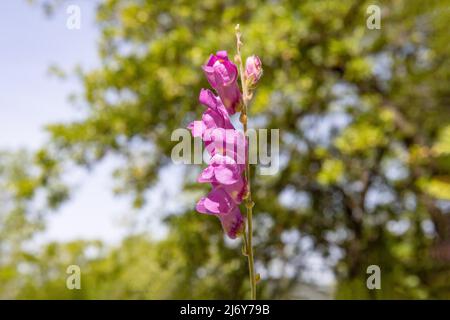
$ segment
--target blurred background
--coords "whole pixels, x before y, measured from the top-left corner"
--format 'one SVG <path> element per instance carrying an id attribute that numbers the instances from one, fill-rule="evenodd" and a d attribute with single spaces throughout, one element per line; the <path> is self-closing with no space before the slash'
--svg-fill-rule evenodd
<path id="1" fill-rule="evenodd" d="M 200 215 L 194 209 L 196 201 L 208 188 L 194 182 L 202 167 L 198 165 L 174 165 L 171 160 L 171 131 L 186 126 L 204 111 L 197 101 L 200 88 L 209 86 L 200 68 L 210 54 L 220 49 L 235 53 L 234 25 L 240 23 L 244 42 L 243 55 L 259 54 L 265 70 L 251 108 L 250 128 L 280 129 L 280 171 L 272 176 L 254 175 L 256 268 L 261 275 L 257 296 L 268 299 L 450 299 L 450 30 L 450 1 L 395 0 L 391 1 L 239 1 L 63 0 L 1 1 L 0 7 L 0 299 L 249 299 L 247 260 L 241 253 L 242 241 L 225 239 L 217 218 Z M 67 266 L 78 265 L 81 270 L 81 290 L 67 290 Z M 369 290 L 366 285 L 369 265 L 379 265 L 381 272 L 381 290 Z M 369 28 L 372 11 L 366 11 L 373 4 L 381 10 L 380 29 Z"/>

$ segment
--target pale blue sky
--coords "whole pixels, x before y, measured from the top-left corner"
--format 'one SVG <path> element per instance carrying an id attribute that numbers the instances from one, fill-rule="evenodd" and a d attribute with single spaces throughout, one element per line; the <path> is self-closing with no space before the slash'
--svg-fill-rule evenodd
<path id="1" fill-rule="evenodd" d="M 66 27 L 67 5 L 60 6 L 51 18 L 46 17 L 42 9 L 37 6 L 31 6 L 24 0 L 0 1 L 0 149 L 15 150 L 19 148 L 35 149 L 45 142 L 47 137 L 43 128 L 48 123 L 71 120 L 81 116 L 80 111 L 69 103 L 67 97 L 71 92 L 81 92 L 80 84 L 74 79 L 63 81 L 49 75 L 48 70 L 50 65 L 54 64 L 70 72 L 78 64 L 87 69 L 97 66 L 96 44 L 98 32 L 94 24 L 95 14 L 95 1 L 71 1 L 67 3 L 79 5 L 81 9 L 81 30 L 70 30 Z M 109 242 L 117 242 L 125 233 L 123 217 L 129 208 L 129 202 L 125 199 L 112 197 L 110 171 L 113 165 L 112 160 L 99 166 L 94 173 L 78 172 L 74 175 L 78 187 L 72 200 L 66 204 L 57 212 L 49 217 L 48 230 L 42 239 L 49 240 L 69 240 L 77 238 L 91 238 L 102 239 Z"/>
<path id="2" fill-rule="evenodd" d="M 0 124 L 2 131 L 0 138 L 0 146 L 14 148 L 21 147 L 38 147 L 45 139 L 44 132 L 40 129 L 44 124 L 55 121 L 72 119 L 77 115 L 77 111 L 67 103 L 67 95 L 78 88 L 74 81 L 63 82 L 48 75 L 48 69 L 50 65 L 55 64 L 70 71 L 78 64 L 88 68 L 96 65 L 98 60 L 95 45 L 98 32 L 94 26 L 94 1 L 86 1 L 80 0 L 72 2 L 80 5 L 82 22 L 81 30 L 70 30 L 66 28 L 66 6 L 60 7 L 51 19 L 47 18 L 39 6 L 31 6 L 24 0 L 0 2 L 0 102 Z"/>

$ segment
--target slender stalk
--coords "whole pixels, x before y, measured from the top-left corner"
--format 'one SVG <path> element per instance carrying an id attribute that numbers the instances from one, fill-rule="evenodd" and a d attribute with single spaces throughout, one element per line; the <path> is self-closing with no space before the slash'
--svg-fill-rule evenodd
<path id="1" fill-rule="evenodd" d="M 239 65 L 239 70 L 243 95 L 242 102 L 242 108 L 240 120 L 243 125 L 245 138 L 247 142 L 246 155 L 245 178 L 247 185 L 247 194 L 245 198 L 245 204 L 247 211 L 247 229 L 245 234 L 244 232 L 244 240 L 246 247 L 246 254 L 248 258 L 249 274 L 251 290 L 251 299 L 256 300 L 256 278 L 254 268 L 254 261 L 253 246 L 252 242 L 253 238 L 253 229 L 252 218 L 254 202 L 252 201 L 251 192 L 249 153 L 247 130 L 248 129 L 247 118 L 248 105 L 251 99 L 246 82 L 244 68 L 240 50 L 242 45 L 239 25 L 236 26 L 237 50 L 236 60 Z"/>

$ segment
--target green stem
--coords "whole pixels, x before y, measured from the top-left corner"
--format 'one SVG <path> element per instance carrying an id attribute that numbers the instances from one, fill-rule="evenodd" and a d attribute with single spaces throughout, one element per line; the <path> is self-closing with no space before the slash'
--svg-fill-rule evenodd
<path id="1" fill-rule="evenodd" d="M 240 119 L 243 125 L 245 138 L 247 142 L 246 155 L 245 178 L 247 186 L 247 194 L 245 200 L 245 204 L 247 211 L 247 226 L 246 235 L 244 232 L 244 241 L 246 245 L 246 251 L 248 259 L 249 273 L 251 292 L 251 299 L 256 301 L 256 278 L 254 268 L 253 239 L 253 229 L 252 218 L 254 202 L 252 201 L 251 192 L 250 172 L 249 153 L 247 130 L 248 129 L 247 122 L 247 115 L 249 100 L 249 95 L 245 77 L 244 68 L 240 50 L 242 43 L 240 37 L 239 25 L 236 26 L 237 46 L 237 58 L 239 66 L 239 70 L 243 95 L 243 104 Z"/>

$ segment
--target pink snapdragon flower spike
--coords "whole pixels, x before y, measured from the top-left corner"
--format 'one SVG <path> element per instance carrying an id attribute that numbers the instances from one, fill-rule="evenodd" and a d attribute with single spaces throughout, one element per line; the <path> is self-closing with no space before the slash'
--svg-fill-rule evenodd
<path id="1" fill-rule="evenodd" d="M 199 213 L 216 216 L 220 221 L 226 235 L 233 240 L 243 234 L 243 245 L 242 252 L 248 259 L 249 275 L 252 299 L 256 299 L 256 284 L 259 278 L 259 274 L 255 273 L 255 267 L 252 242 L 253 234 L 252 214 L 254 204 L 251 191 L 248 134 L 248 109 L 257 84 L 263 73 L 261 60 L 255 55 L 249 57 L 244 67 L 241 52 L 242 45 L 240 28 L 238 23 L 235 28 L 236 34 L 236 54 L 234 60 L 239 65 L 239 69 L 229 58 L 226 51 L 220 51 L 211 55 L 206 63 L 202 68 L 210 85 L 214 88 L 215 93 L 207 89 L 201 89 L 199 102 L 206 107 L 200 120 L 191 122 L 188 126 L 194 137 L 201 138 L 210 157 L 210 161 L 197 178 L 197 182 L 211 185 L 211 191 L 197 202 L 196 209 Z M 242 125 L 243 131 L 236 130 L 229 117 L 237 112 L 241 112 L 239 120 Z M 245 201 L 246 217 L 246 223 L 240 211 L 240 204 Z"/>
<path id="2" fill-rule="evenodd" d="M 254 87 L 257 83 L 261 77 L 263 72 L 262 65 L 261 61 L 259 57 L 255 55 L 254 55 L 247 57 L 245 68 L 245 78 L 247 79 L 249 87 Z"/>
<path id="3" fill-rule="evenodd" d="M 215 90 L 218 96 L 208 89 L 202 89 L 199 96 L 199 102 L 207 108 L 203 113 L 201 120 L 191 122 L 188 126 L 194 136 L 202 139 L 211 158 L 208 166 L 202 171 L 197 180 L 200 183 L 207 183 L 212 186 L 212 190 L 198 201 L 196 209 L 199 213 L 213 215 L 218 217 L 227 236 L 234 239 L 245 230 L 245 224 L 239 208 L 247 191 L 247 184 L 244 177 L 247 151 L 248 151 L 247 141 L 243 132 L 236 130 L 229 117 L 241 108 L 242 96 L 237 82 L 238 74 L 238 69 L 228 58 L 226 51 L 218 51 L 216 55 L 211 55 L 207 64 L 202 66 L 208 81 Z"/>
<path id="4" fill-rule="evenodd" d="M 218 51 L 216 55 L 212 54 L 203 69 L 209 83 L 217 92 L 228 112 L 231 115 L 240 110 L 241 100 L 241 93 L 237 84 L 238 74 L 238 70 L 236 65 L 228 59 L 227 52 L 225 51 Z"/>

